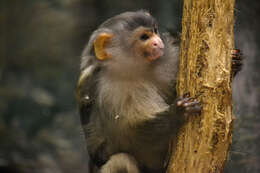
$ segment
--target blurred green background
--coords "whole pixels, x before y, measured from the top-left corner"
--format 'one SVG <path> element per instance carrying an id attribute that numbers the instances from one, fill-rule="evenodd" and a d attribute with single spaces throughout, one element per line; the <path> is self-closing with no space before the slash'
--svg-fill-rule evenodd
<path id="1" fill-rule="evenodd" d="M 152 0 L 148 1 L 142 0 L 123 1 L 115 0 L 0 0 L 0 173 L 82 173 L 87 171 L 87 152 L 85 148 L 85 143 L 79 120 L 75 98 L 75 89 L 79 71 L 80 55 L 92 31 L 104 20 L 116 14 L 130 10 L 147 9 L 157 18 L 163 30 L 169 29 L 181 32 L 182 1 L 178 0 L 162 0 L 158 1 Z M 260 33 L 260 2 L 256 0 L 247 1 L 237 0 L 235 13 L 236 17 L 235 33 L 236 46 L 244 52 L 244 67 L 235 80 L 233 87 L 234 104 L 236 118 L 233 143 L 229 156 L 229 160 L 224 173 L 260 173 L 260 167 L 260 87 L 260 57 Z"/>

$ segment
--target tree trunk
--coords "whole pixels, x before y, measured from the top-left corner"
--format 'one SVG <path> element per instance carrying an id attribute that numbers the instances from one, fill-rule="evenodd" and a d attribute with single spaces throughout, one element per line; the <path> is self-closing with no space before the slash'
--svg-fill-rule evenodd
<path id="1" fill-rule="evenodd" d="M 177 144 L 174 148 L 167 172 L 170 173 L 218 173 L 222 172 L 227 158 L 228 152 L 232 139 L 232 129 L 233 125 L 232 104 L 231 75 L 231 51 L 234 47 L 233 35 L 234 13 L 234 0 L 184 0 L 182 28 L 182 39 L 178 81 L 177 90 L 179 96 L 186 92 L 190 92 L 192 97 L 196 97 L 201 101 L 203 108 L 201 116 L 189 116 L 188 121 L 180 131 Z"/>

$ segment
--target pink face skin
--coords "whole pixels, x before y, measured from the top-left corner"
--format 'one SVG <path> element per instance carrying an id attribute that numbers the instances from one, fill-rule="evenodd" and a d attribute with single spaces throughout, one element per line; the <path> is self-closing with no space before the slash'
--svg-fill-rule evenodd
<path id="1" fill-rule="evenodd" d="M 146 51 L 148 55 L 147 56 L 148 60 L 152 61 L 157 59 L 163 55 L 164 44 L 163 43 L 161 39 L 157 34 L 153 34 L 152 36 L 147 43 L 147 47 Z"/>
<path id="2" fill-rule="evenodd" d="M 163 55 L 163 51 L 164 45 L 161 39 L 158 35 L 154 34 L 152 38 L 151 39 L 150 45 L 151 49 L 150 52 L 151 50 L 151 56 L 148 56 L 148 59 L 152 61 L 157 59 Z"/>

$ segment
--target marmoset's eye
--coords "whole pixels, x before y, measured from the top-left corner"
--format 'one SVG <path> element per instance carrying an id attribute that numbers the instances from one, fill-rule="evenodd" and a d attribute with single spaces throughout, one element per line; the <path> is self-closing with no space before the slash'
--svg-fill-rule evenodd
<path id="1" fill-rule="evenodd" d="M 149 37 L 147 34 L 143 34 L 140 36 L 140 40 L 144 40 L 144 41 L 150 38 Z"/>

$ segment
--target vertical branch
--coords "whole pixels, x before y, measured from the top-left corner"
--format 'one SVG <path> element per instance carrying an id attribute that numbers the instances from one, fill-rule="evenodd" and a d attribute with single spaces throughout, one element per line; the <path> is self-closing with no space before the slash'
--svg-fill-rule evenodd
<path id="1" fill-rule="evenodd" d="M 172 157 L 169 164 L 168 173 L 218 173 L 222 172 L 227 158 L 228 152 L 232 139 L 232 127 L 233 122 L 232 107 L 232 95 L 230 75 L 231 75 L 231 51 L 234 46 L 233 30 L 234 20 L 234 0 L 184 0 L 182 28 L 182 40 L 177 91 L 179 95 L 189 91 L 192 97 L 197 97 L 202 102 L 203 108 L 201 116 L 190 116 L 187 123 L 180 131 L 176 148 L 173 149 Z"/>

